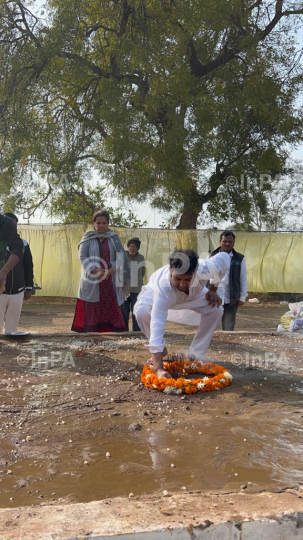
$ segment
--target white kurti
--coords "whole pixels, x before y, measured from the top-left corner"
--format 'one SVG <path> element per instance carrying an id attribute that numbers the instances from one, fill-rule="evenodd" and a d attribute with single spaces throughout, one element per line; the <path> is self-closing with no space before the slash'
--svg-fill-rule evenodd
<path id="1" fill-rule="evenodd" d="M 148 347 L 151 353 L 162 352 L 165 346 L 164 337 L 166 321 L 176 322 L 181 324 L 198 325 L 199 328 L 191 347 L 191 354 L 202 359 L 204 352 L 208 347 L 213 333 L 223 313 L 222 307 L 211 307 L 205 297 L 208 290 L 204 284 L 211 279 L 217 286 L 228 270 L 230 263 L 229 256 L 225 253 L 220 253 L 208 260 L 199 260 L 198 266 L 189 289 L 189 294 L 181 292 L 171 283 L 169 265 L 164 266 L 152 274 L 148 284 L 142 288 L 135 306 L 135 315 L 141 328 L 149 340 Z"/>

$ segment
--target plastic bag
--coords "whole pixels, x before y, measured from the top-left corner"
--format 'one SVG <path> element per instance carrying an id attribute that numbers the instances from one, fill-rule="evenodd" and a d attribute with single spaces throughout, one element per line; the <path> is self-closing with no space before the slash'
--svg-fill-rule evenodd
<path id="1" fill-rule="evenodd" d="M 293 303 L 289 304 L 289 311 L 284 314 L 280 319 L 280 323 L 277 329 L 278 332 L 296 332 L 303 333 L 303 302 Z"/>
<path id="2" fill-rule="evenodd" d="M 282 316 L 280 320 L 280 323 L 285 330 L 290 331 L 290 328 L 294 320 L 294 315 L 289 311 Z"/>
<path id="3" fill-rule="evenodd" d="M 295 303 L 290 303 L 289 305 L 289 309 L 292 314 L 293 312 L 294 317 L 298 317 L 303 318 L 303 302 L 299 302 Z"/>

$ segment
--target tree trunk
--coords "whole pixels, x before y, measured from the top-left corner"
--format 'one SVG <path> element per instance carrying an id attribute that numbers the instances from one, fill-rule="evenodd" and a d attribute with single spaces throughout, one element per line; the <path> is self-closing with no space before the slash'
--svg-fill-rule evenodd
<path id="1" fill-rule="evenodd" d="M 216 164 L 216 171 L 210 176 L 209 183 L 210 188 L 208 192 L 202 195 L 197 188 L 196 182 L 192 181 L 191 187 L 185 198 L 181 216 L 177 229 L 197 229 L 197 222 L 199 215 L 203 208 L 203 205 L 216 198 L 218 189 L 224 182 L 226 176 L 226 172 L 221 164 Z"/>
<path id="2" fill-rule="evenodd" d="M 183 206 L 183 209 L 179 224 L 176 229 L 191 230 L 184 235 L 182 235 L 182 246 L 178 246 L 183 249 L 191 249 L 198 253 L 198 240 L 196 232 L 197 226 L 197 222 L 199 214 L 202 209 L 202 205 L 200 209 L 197 208 L 197 201 L 195 204 L 195 210 L 192 209 L 192 206 L 189 201 L 186 201 Z"/>
<path id="3" fill-rule="evenodd" d="M 175 228 L 180 229 L 196 229 L 197 227 L 197 223 L 198 217 L 200 212 L 194 212 L 191 208 L 190 205 L 184 204 L 182 213 L 178 226 Z M 201 209 L 200 211 L 202 210 L 202 206 L 201 205 Z"/>
<path id="4" fill-rule="evenodd" d="M 192 182 L 191 187 L 185 197 L 181 216 L 177 229 L 196 229 L 198 217 L 203 207 L 202 199 L 201 195 L 197 189 L 195 182 Z"/>

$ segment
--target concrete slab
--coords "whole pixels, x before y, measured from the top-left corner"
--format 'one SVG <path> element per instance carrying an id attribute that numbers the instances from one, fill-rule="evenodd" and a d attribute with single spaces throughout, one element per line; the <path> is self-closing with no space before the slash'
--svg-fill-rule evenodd
<path id="1" fill-rule="evenodd" d="M 303 513 L 296 514 L 289 516 L 284 516 L 277 521 L 265 522 L 267 521 L 259 521 L 244 523 L 242 525 L 242 533 L 241 540 L 294 540 L 303 539 Z"/>
<path id="2" fill-rule="evenodd" d="M 241 532 L 235 523 L 225 523 L 227 524 L 211 525 L 174 529 L 167 529 L 162 531 L 158 531 L 143 533 L 139 533 L 111 536 L 91 537 L 91 540 L 219 540 L 241 540 Z M 77 539 L 68 539 L 71 540 L 79 540 Z"/>
<path id="3" fill-rule="evenodd" d="M 54 506 L 26 507 L 0 510 L 0 540 L 140 540 L 224 540 L 294 540 L 303 539 L 303 492 L 299 489 L 290 489 L 280 493 L 265 492 L 257 494 L 207 494 L 195 493 L 165 497 L 143 497 L 131 499 L 120 498 L 93 502 L 86 504 L 74 504 L 63 506 Z"/>

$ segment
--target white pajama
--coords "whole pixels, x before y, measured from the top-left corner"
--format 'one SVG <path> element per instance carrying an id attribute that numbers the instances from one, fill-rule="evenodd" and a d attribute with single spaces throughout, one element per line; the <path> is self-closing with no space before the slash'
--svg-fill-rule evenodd
<path id="1" fill-rule="evenodd" d="M 221 319 L 223 314 L 223 306 L 211 308 L 211 311 L 207 310 L 210 306 L 207 305 L 207 308 L 203 306 L 194 310 L 197 314 L 201 315 L 200 320 L 201 321 L 193 341 L 190 348 L 190 355 L 200 360 L 203 360 L 204 355 L 210 344 L 213 334 Z M 152 306 L 141 303 L 137 308 L 135 307 L 137 320 L 141 329 L 148 339 L 150 340 L 151 333 L 150 329 L 151 323 L 151 318 Z M 163 346 L 159 346 L 160 351 L 149 349 L 153 352 L 162 352 L 166 344 L 163 341 Z"/>
<path id="2" fill-rule="evenodd" d="M 4 333 L 3 332 L 3 327 L 5 323 L 5 333 L 17 332 L 17 327 L 19 323 L 22 307 L 24 296 L 24 291 L 21 292 L 13 295 L 3 294 L 0 295 L 0 334 Z"/>
<path id="3" fill-rule="evenodd" d="M 141 329 L 149 340 L 148 347 L 151 353 L 162 352 L 165 346 L 164 336 L 166 321 L 168 320 L 182 324 L 198 325 L 199 327 L 190 348 L 190 354 L 202 361 L 204 354 L 209 346 L 213 333 L 222 317 L 223 307 L 211 307 L 208 303 L 205 296 L 208 291 L 205 287 L 205 282 L 211 278 L 218 284 L 225 274 L 230 264 L 229 256 L 225 253 L 221 253 L 206 261 L 199 260 L 199 264 L 193 280 L 190 286 L 188 295 L 177 290 L 172 283 L 170 277 L 170 271 L 168 265 L 154 272 L 150 278 L 148 285 L 144 286 L 135 305 L 134 313 Z"/>

